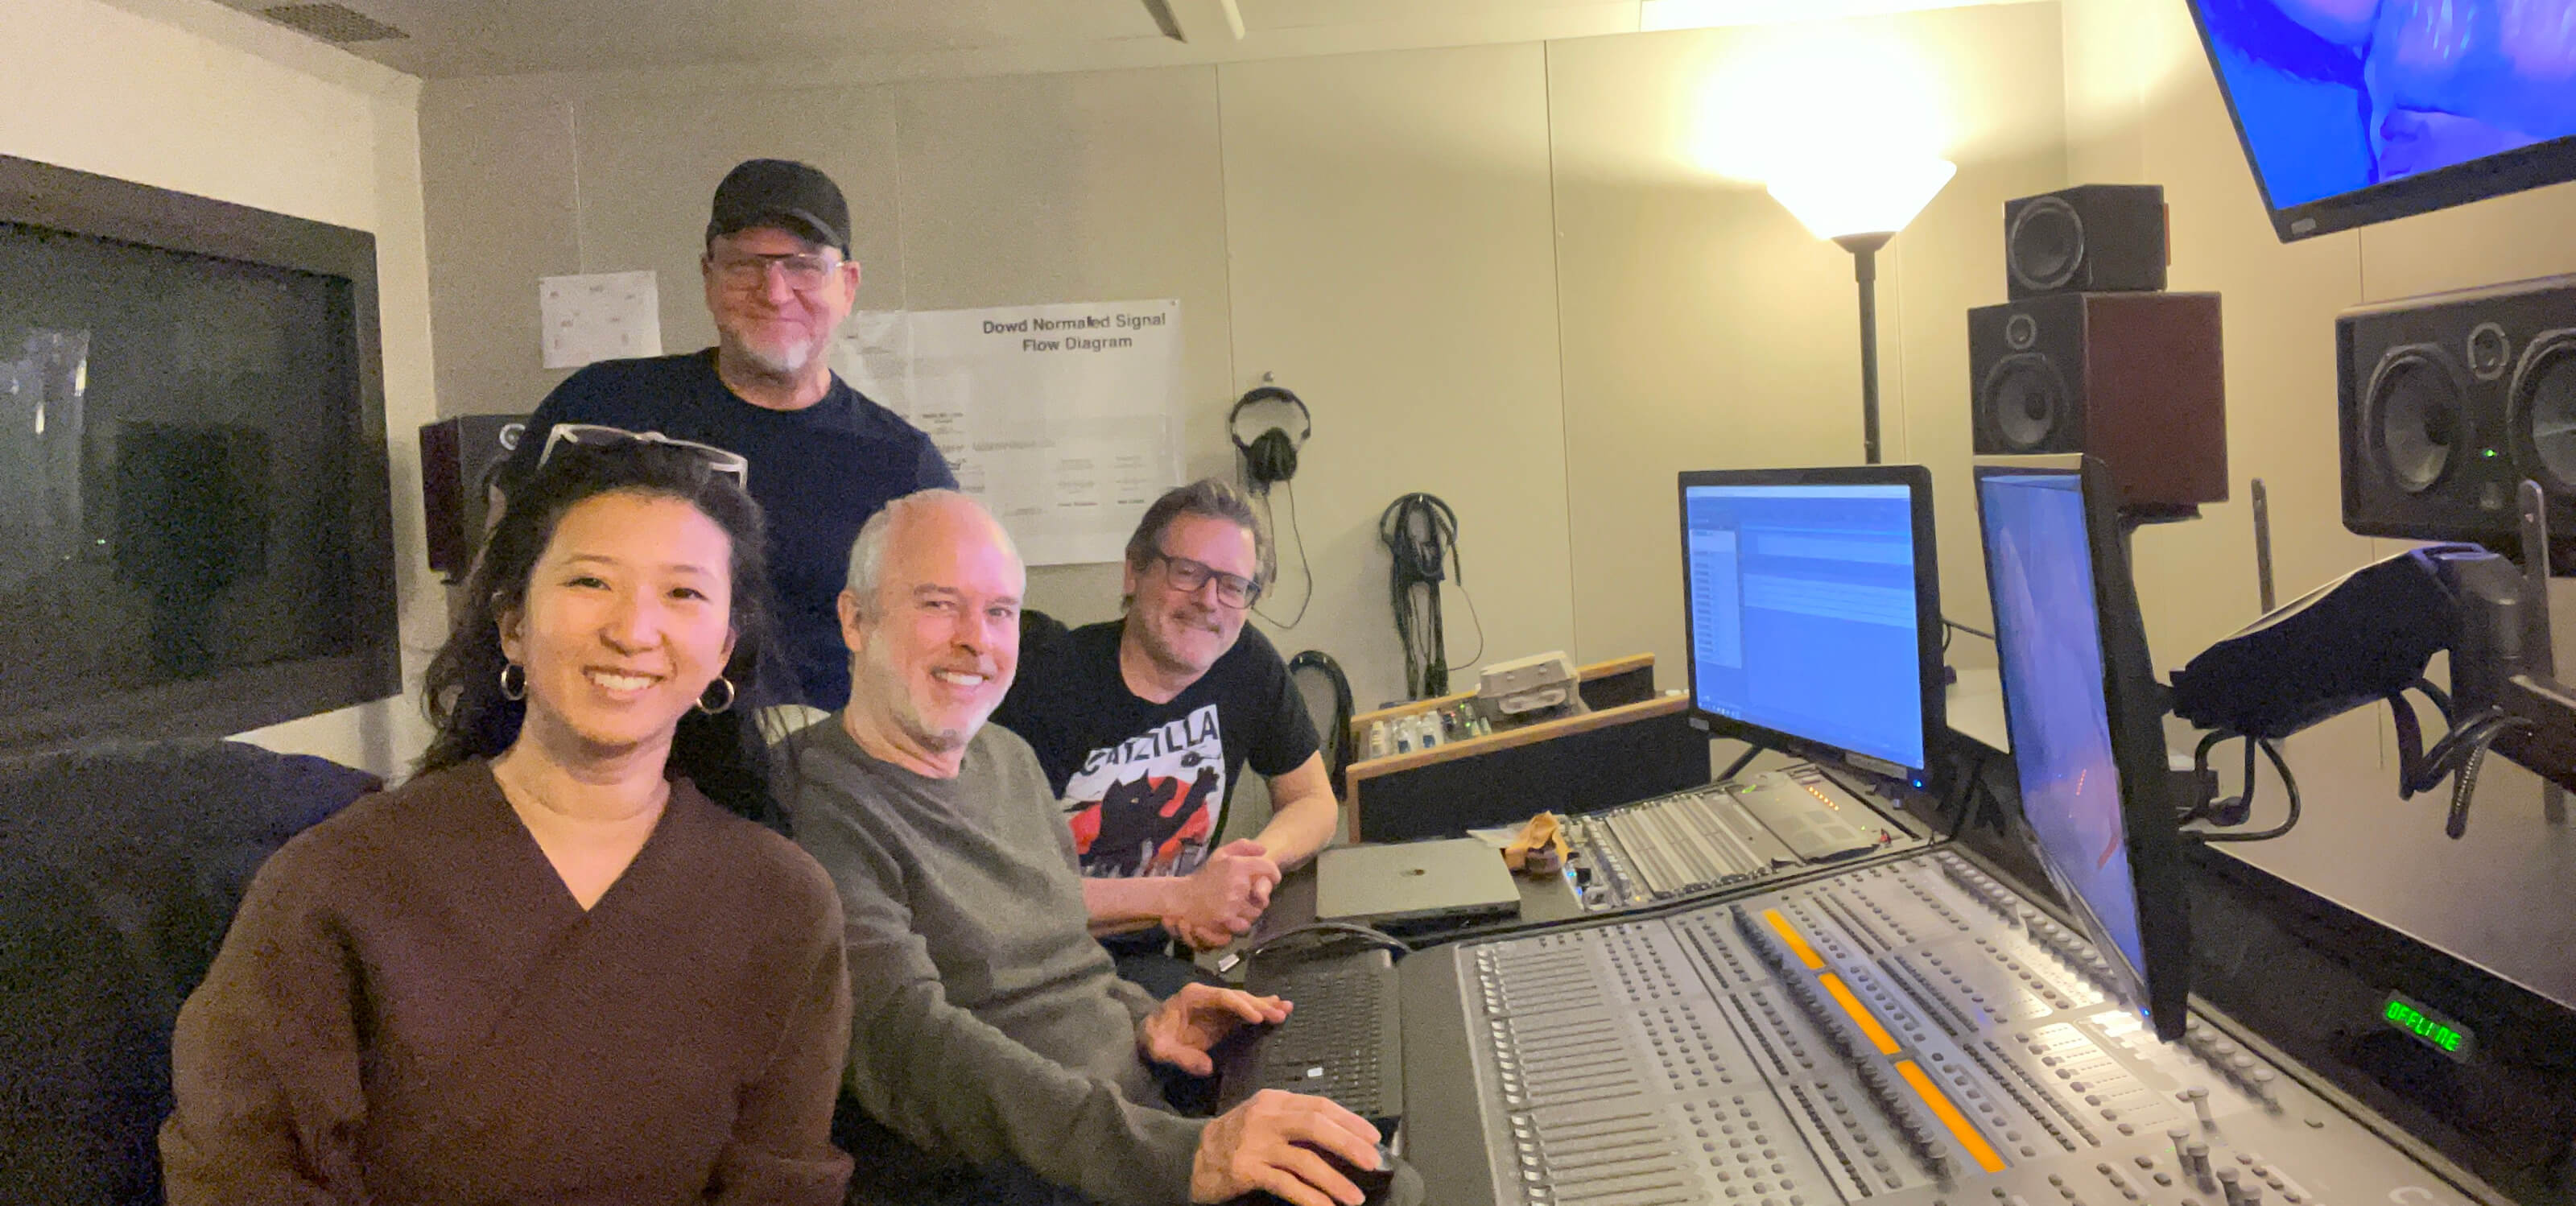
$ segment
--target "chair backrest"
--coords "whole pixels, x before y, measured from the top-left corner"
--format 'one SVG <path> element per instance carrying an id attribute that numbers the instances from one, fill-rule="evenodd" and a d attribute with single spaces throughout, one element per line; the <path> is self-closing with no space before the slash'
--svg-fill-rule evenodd
<path id="1" fill-rule="evenodd" d="M 60 754 L 0 760 L 0 1120 L 0 1181 L 13 1199 L 72 1205 L 161 1201 L 156 1132 L 170 1108 L 170 1038 L 179 1006 L 201 981 L 259 864 L 294 835 L 383 784 L 375 776 L 310 756 L 282 755 L 239 742 L 203 741 L 109 744 Z"/>

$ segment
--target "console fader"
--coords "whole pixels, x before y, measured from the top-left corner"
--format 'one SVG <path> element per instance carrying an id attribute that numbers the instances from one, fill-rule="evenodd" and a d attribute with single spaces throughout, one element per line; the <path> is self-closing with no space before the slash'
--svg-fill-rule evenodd
<path id="1" fill-rule="evenodd" d="M 2168 1046 L 2104 991 L 2109 967 L 2089 945 L 1963 857 L 1939 850 L 1678 913 L 1432 949 L 1405 961 L 1406 1150 L 1438 1204 L 1561 1206 L 1824 1206 L 1865 1200 L 1914 1206 L 2441 1206 L 2472 1197 L 2206 1022 Z"/>
<path id="2" fill-rule="evenodd" d="M 1573 854 L 1569 865 L 1582 876 L 1581 899 L 1586 911 L 1605 911 L 1689 897 L 1767 877 L 1920 843 L 1816 766 L 1802 763 L 1734 780 L 1567 818 L 1564 829 Z"/>

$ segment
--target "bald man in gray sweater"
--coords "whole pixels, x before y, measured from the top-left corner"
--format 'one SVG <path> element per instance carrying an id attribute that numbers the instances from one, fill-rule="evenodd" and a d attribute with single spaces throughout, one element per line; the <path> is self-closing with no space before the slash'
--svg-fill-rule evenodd
<path id="1" fill-rule="evenodd" d="M 910 1200 L 1210 1204 L 1262 1189 L 1299 1206 L 1359 1205 L 1363 1194 L 1324 1154 L 1364 1169 L 1378 1167 L 1377 1132 L 1367 1121 L 1322 1098 L 1267 1091 L 1215 1120 L 1186 1119 L 1164 1106 L 1152 1065 L 1205 1076 L 1214 1044 L 1241 1025 L 1284 1020 L 1289 1002 L 1197 984 L 1162 1002 L 1117 977 L 1110 958 L 1088 932 L 1080 878 L 1045 775 L 1025 741 L 983 723 L 1012 681 L 1024 570 L 1007 536 L 976 502 L 952 491 L 928 491 L 895 501 L 865 526 L 854 548 L 840 619 L 853 655 L 853 690 L 846 711 L 795 736 L 787 748 L 797 839 L 832 875 L 844 899 L 855 1002 L 847 1098 L 942 1171 L 896 1189 Z M 876 1200 L 867 1170 L 881 1154 L 858 1150 L 853 1200 Z"/>

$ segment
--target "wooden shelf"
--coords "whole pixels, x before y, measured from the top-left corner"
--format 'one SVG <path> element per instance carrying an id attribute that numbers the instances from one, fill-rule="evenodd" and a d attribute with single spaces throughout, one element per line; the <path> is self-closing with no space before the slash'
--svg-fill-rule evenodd
<path id="1" fill-rule="evenodd" d="M 1475 698 L 1476 693 L 1472 690 L 1430 699 L 1409 702 L 1353 716 L 1350 723 L 1353 750 L 1366 750 L 1369 728 L 1375 722 L 1412 716 L 1432 710 L 1452 707 Z M 1578 668 L 1578 683 L 1586 683 L 1643 670 L 1651 672 L 1655 656 L 1647 652 Z M 1356 769 L 1362 763 L 1355 762 L 1351 769 Z"/>
<path id="2" fill-rule="evenodd" d="M 1626 705 L 1496 731 L 1489 734 L 1439 744 L 1428 748 L 1356 762 L 1347 767 L 1343 799 L 1356 801 L 1361 783 L 1373 778 L 1528 745 L 1687 710 L 1690 702 L 1682 695 L 1670 695 Z"/>

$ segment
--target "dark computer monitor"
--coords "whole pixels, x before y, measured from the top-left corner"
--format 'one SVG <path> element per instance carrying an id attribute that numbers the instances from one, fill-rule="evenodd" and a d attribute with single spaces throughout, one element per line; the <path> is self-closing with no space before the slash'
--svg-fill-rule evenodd
<path id="1" fill-rule="evenodd" d="M 1694 708 L 1719 733 L 1815 759 L 1830 760 L 1927 787 L 1935 734 L 1945 727 L 1940 678 L 1940 622 L 1929 471 L 1920 465 L 1684 472 L 1679 477 L 1691 696 Z"/>
<path id="2" fill-rule="evenodd" d="M 1979 467 L 1976 482 L 2007 720 L 2029 844 L 2060 894 L 2109 964 L 2123 996 L 2144 1012 L 2160 1037 L 2178 1038 L 2185 1023 L 2188 933 L 2176 812 L 2172 805 L 2161 720 L 2163 694 L 2154 680 L 2116 512 L 2115 491 L 2101 462 L 2087 458 L 2060 469 Z"/>

